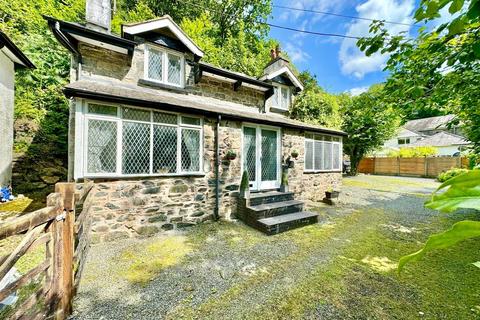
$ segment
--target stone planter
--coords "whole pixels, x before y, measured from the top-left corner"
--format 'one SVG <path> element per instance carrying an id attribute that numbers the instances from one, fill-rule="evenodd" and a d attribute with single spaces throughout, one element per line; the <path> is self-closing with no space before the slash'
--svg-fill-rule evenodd
<path id="1" fill-rule="evenodd" d="M 326 191 L 325 194 L 326 199 L 334 199 L 339 197 L 340 192 L 338 191 Z"/>

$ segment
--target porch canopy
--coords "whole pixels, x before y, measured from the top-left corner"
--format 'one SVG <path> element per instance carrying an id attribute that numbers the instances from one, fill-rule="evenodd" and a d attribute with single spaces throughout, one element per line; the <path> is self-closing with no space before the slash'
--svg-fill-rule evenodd
<path id="1" fill-rule="evenodd" d="M 230 119 L 282 127 L 329 134 L 341 136 L 346 136 L 346 132 L 305 123 L 274 114 L 260 113 L 258 109 L 231 102 L 208 97 L 190 94 L 182 90 L 168 91 L 149 88 L 132 84 L 127 84 L 117 81 L 110 81 L 86 78 L 70 84 L 64 88 L 64 92 L 67 97 L 75 97 L 128 105 L 158 109 L 169 111 L 182 112 L 214 117 L 221 115 L 223 119 Z"/>

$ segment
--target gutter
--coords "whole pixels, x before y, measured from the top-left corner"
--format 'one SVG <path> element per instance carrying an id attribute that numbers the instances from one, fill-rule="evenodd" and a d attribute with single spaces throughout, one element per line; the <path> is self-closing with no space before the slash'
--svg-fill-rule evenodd
<path id="1" fill-rule="evenodd" d="M 220 136 L 220 126 L 221 116 L 219 113 L 217 117 L 215 136 L 215 199 L 214 218 L 216 221 L 219 220 L 220 200 L 220 174 L 219 170 L 220 164 L 220 150 L 219 146 Z"/>

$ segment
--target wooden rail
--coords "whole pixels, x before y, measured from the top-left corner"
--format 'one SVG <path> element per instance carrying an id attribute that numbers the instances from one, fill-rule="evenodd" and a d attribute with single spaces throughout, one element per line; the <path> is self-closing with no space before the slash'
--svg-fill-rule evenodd
<path id="1" fill-rule="evenodd" d="M 466 158 L 456 157 L 427 157 L 405 158 L 380 157 L 376 158 L 365 158 L 360 161 L 358 168 L 359 173 L 386 175 L 411 176 L 432 177 L 437 177 L 442 172 L 454 168 L 463 168 L 467 167 L 468 162 Z"/>
<path id="2" fill-rule="evenodd" d="M 47 196 L 47 207 L 16 217 L 0 222 L 0 241 L 13 236 L 24 236 L 12 252 L 6 256 L 0 258 L 0 279 L 3 279 L 21 258 L 43 246 L 45 254 L 43 260 L 34 267 L 0 290 L 0 301 L 31 283 L 40 283 L 39 287 L 27 298 L 17 302 L 7 316 L 11 319 L 41 319 L 45 318 L 64 319 L 72 312 L 72 300 L 79 282 L 89 243 L 88 233 L 91 223 L 90 215 L 91 201 L 90 192 L 93 186 L 92 182 L 82 184 L 68 183 L 56 183 L 55 192 Z"/>

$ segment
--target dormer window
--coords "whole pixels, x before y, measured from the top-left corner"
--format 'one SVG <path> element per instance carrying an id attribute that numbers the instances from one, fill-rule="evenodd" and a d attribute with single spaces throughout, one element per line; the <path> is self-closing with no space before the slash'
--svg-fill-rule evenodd
<path id="1" fill-rule="evenodd" d="M 146 46 L 145 53 L 145 78 L 148 80 L 168 85 L 179 87 L 184 87 L 184 56 L 181 54 L 173 51 L 151 46 Z"/>
<path id="2" fill-rule="evenodd" d="M 288 110 L 289 107 L 291 102 L 291 90 L 288 86 L 275 85 L 274 87 L 274 91 L 272 103 L 272 107 L 284 110 Z"/>

